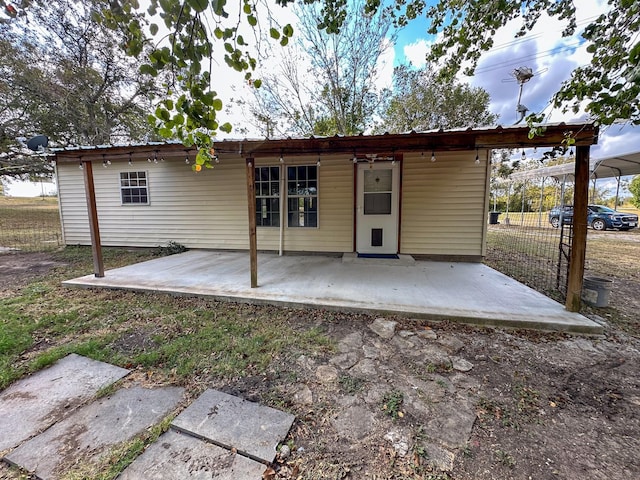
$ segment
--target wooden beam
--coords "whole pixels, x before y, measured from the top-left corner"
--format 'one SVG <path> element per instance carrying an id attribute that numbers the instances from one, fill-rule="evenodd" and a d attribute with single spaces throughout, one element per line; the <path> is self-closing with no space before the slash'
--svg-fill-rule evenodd
<path id="1" fill-rule="evenodd" d="M 247 192 L 248 204 L 249 236 L 250 267 L 251 273 L 251 288 L 255 288 L 258 287 L 257 275 L 257 254 L 256 211 L 255 178 L 255 162 L 253 158 L 246 158 L 246 165 Z"/>
<path id="2" fill-rule="evenodd" d="M 576 146 L 574 199 L 573 214 L 573 236 L 569 264 L 569 269 L 567 286 L 566 309 L 572 312 L 579 312 L 581 304 L 581 295 L 585 263 L 587 232 L 587 212 L 589 184 L 589 153 L 590 147 L 586 146 Z"/>
<path id="3" fill-rule="evenodd" d="M 93 174 L 91 161 L 82 160 L 82 164 L 84 177 L 85 193 L 86 198 L 89 222 L 92 249 L 94 269 L 94 273 L 96 277 L 104 277 L 104 268 L 99 229 L 99 225 L 97 212 Z"/>

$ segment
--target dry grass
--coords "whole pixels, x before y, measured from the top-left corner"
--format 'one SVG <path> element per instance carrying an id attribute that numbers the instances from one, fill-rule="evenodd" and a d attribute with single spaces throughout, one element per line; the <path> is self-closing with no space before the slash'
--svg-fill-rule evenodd
<path id="1" fill-rule="evenodd" d="M 62 243 L 62 237 L 57 197 L 49 197 L 18 198 L 6 197 L 0 197 L 0 249 L 7 249 L 25 251 L 39 251 L 58 248 Z"/>

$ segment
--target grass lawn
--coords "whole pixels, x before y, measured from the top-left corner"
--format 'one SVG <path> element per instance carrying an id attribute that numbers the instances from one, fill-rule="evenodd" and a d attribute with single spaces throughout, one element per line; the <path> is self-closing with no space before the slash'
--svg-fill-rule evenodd
<path id="1" fill-rule="evenodd" d="M 309 325 L 294 327 L 288 320 L 296 313 L 287 309 L 243 305 L 159 294 L 101 290 L 70 289 L 60 286 L 62 280 L 92 271 L 91 249 L 82 247 L 69 247 L 54 254 L 54 258 L 65 265 L 57 268 L 51 273 L 19 288 L 5 290 L 0 296 L 0 390 L 22 375 L 41 369 L 72 352 L 132 369 L 142 369 L 155 377 L 197 389 L 212 377 L 223 380 L 243 375 L 263 375 L 272 361 L 281 357 L 330 349 L 331 345 L 319 330 Z M 104 252 L 106 269 L 142 261 L 153 256 L 149 251 L 128 251 L 105 248 Z"/>

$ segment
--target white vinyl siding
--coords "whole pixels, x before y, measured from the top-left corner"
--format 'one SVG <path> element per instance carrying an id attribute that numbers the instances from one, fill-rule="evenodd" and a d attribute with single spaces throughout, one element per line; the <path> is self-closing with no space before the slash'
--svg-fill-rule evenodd
<path id="1" fill-rule="evenodd" d="M 174 241 L 191 248 L 248 248 L 248 228 L 246 184 L 244 160 L 218 164 L 214 169 L 195 173 L 181 160 L 165 159 L 163 163 L 149 164 L 143 159 L 134 160 L 132 167 L 125 162 L 114 161 L 108 168 L 93 168 L 101 242 L 106 246 L 130 246 L 153 247 Z M 61 207 L 63 212 L 65 241 L 67 245 L 80 244 L 90 244 L 90 239 L 83 179 L 83 173 L 76 164 L 63 164 L 58 166 L 58 180 Z M 142 208 L 134 208 L 130 205 L 122 205 L 120 195 L 120 171 L 138 171 L 144 160 L 151 197 L 149 205 Z"/>
<path id="2" fill-rule="evenodd" d="M 195 173 L 180 159 L 165 158 L 164 162 L 149 165 L 145 158 L 134 158 L 133 165 L 129 166 L 126 161 L 114 161 L 107 169 L 95 162 L 93 170 L 101 241 L 103 246 L 126 246 L 153 247 L 174 241 L 191 248 L 248 249 L 248 217 L 246 183 L 246 166 L 243 158 L 226 159 L 221 156 L 216 168 Z M 319 173 L 319 213 L 318 228 L 285 228 L 284 251 L 352 252 L 353 224 L 353 166 L 348 156 L 338 157 L 323 157 Z M 64 237 L 67 245 L 90 245 L 90 238 L 83 175 L 77 163 L 58 164 L 58 180 L 60 203 L 64 220 Z M 121 204 L 120 183 L 120 172 L 140 170 L 143 164 L 146 171 L 150 196 L 150 205 L 139 208 Z M 258 248 L 262 250 L 279 250 L 279 228 L 258 228 Z M 318 157 L 299 157 L 296 165 L 314 165 Z M 276 158 L 256 160 L 256 166 L 280 165 Z"/>
<path id="3" fill-rule="evenodd" d="M 483 234 L 485 214 L 486 152 L 480 151 L 481 165 L 475 165 L 476 152 L 436 152 L 436 162 L 430 162 L 430 152 L 425 152 L 424 157 L 419 154 L 405 154 L 403 164 L 401 237 L 401 253 L 420 255 L 482 256 Z"/>

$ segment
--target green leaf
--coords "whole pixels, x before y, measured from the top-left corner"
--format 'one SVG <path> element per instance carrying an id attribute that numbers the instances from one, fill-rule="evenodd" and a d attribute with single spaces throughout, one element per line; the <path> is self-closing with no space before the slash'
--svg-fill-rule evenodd
<path id="1" fill-rule="evenodd" d="M 251 4 L 245 3 L 243 9 L 244 13 L 246 14 L 250 14 L 252 11 L 252 9 L 250 5 Z"/>
<path id="2" fill-rule="evenodd" d="M 206 151 L 202 149 L 200 149 L 197 154 L 196 156 L 195 163 L 198 165 L 204 165 L 205 163 L 208 159 L 208 155 Z"/>
<path id="3" fill-rule="evenodd" d="M 283 32 L 287 37 L 291 37 L 292 36 L 294 31 L 292 26 L 289 24 L 288 24 L 283 28 Z"/>
<path id="4" fill-rule="evenodd" d="M 155 36 L 158 32 L 159 28 L 157 24 L 153 23 L 149 25 L 149 27 L 151 35 Z"/>
<path id="5" fill-rule="evenodd" d="M 139 68 L 139 72 L 144 75 L 149 75 L 155 77 L 158 75 L 158 74 L 157 70 L 150 65 L 148 64 L 142 64 Z"/>
<path id="6" fill-rule="evenodd" d="M 288 44 L 289 38 L 287 37 L 282 37 L 282 39 L 280 40 L 280 44 L 283 48 L 284 47 Z"/>
<path id="7" fill-rule="evenodd" d="M 208 0 L 187 0 L 187 4 L 197 12 L 202 12 L 207 8 L 209 4 Z"/>
<path id="8" fill-rule="evenodd" d="M 221 131 L 225 132 L 226 133 L 230 133 L 232 129 L 232 125 L 228 122 L 225 123 L 219 127 Z"/>
<path id="9" fill-rule="evenodd" d="M 272 39 L 278 40 L 280 37 L 281 36 L 279 31 L 275 28 L 271 27 L 273 28 L 270 28 L 270 35 Z"/>
<path id="10" fill-rule="evenodd" d="M 250 14 L 247 18 L 247 20 L 250 26 L 252 26 L 252 27 L 257 25 L 257 20 L 255 16 L 251 15 Z"/>
<path id="11" fill-rule="evenodd" d="M 225 3 L 226 5 L 226 0 L 212 0 L 212 8 L 215 14 L 224 16 L 226 17 L 224 9 Z"/>
<path id="12" fill-rule="evenodd" d="M 258 79 L 254 80 L 253 84 L 255 88 L 260 88 L 262 84 L 262 80 L 261 79 Z"/>
<path id="13" fill-rule="evenodd" d="M 214 110 L 218 111 L 222 110 L 223 106 L 223 103 L 221 99 L 217 98 L 213 100 L 212 106 L 214 109 Z"/>
<path id="14" fill-rule="evenodd" d="M 214 35 L 217 39 L 221 39 L 223 36 L 223 31 L 218 27 L 216 27 L 213 33 L 214 33 Z"/>
<path id="15" fill-rule="evenodd" d="M 160 128 L 158 131 L 159 135 L 165 138 L 171 138 L 173 135 L 173 131 L 169 128 L 163 127 L 165 128 Z"/>

